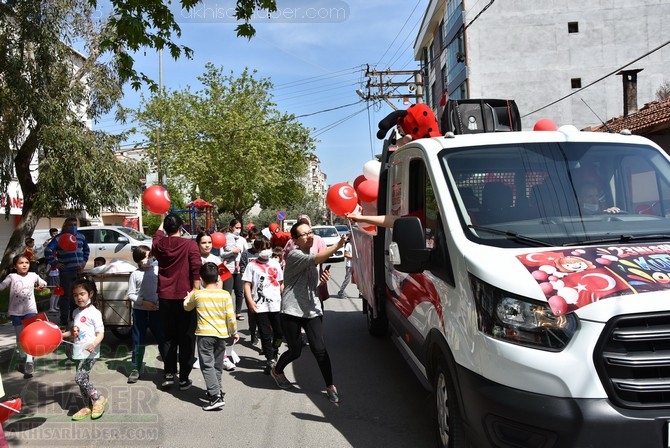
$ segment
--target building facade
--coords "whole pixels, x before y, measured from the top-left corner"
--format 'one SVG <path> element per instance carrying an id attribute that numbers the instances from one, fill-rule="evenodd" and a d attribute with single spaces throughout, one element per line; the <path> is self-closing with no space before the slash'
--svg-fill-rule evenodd
<path id="1" fill-rule="evenodd" d="M 496 1 L 454 0 L 430 0 L 414 45 L 415 59 L 421 62 L 424 73 L 426 100 L 439 116 L 441 112 L 440 99 L 445 95 L 449 99 L 470 98 L 513 98 L 519 107 L 524 129 L 530 129 L 537 120 L 544 117 L 554 120 L 558 125 L 571 124 L 581 129 L 622 114 L 623 102 L 621 70 L 642 70 L 637 73 L 638 100 L 641 105 L 655 100 L 655 92 L 670 76 L 667 68 L 670 61 L 670 45 L 664 46 L 670 31 L 670 23 L 664 18 L 670 16 L 670 0 L 632 0 L 625 2 L 610 0 L 591 2 L 535 0 Z"/>

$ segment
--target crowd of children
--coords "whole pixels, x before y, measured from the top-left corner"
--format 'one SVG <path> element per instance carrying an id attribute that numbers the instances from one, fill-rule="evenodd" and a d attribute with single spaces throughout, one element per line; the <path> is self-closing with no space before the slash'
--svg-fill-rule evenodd
<path id="1" fill-rule="evenodd" d="M 184 312 L 194 312 L 196 324 L 193 331 L 198 354 L 188 363 L 201 370 L 206 386 L 206 403 L 201 409 L 208 411 L 220 409 L 225 405 L 221 371 L 236 368 L 227 351 L 227 340 L 240 341 L 236 323 L 243 319 L 235 295 L 239 287 L 247 306 L 251 344 L 259 345 L 264 361 L 263 373 L 272 376 L 282 389 L 290 386 L 282 372 L 285 366 L 300 355 L 300 346 L 294 340 L 304 328 L 327 384 L 327 394 L 332 403 L 340 400 L 332 381 L 332 373 L 321 330 L 323 311 L 320 303 L 299 297 L 316 297 L 316 283 L 326 283 L 330 277 L 329 271 L 319 271 L 317 280 L 311 270 L 293 269 L 290 304 L 283 303 L 285 263 L 289 250 L 275 242 L 282 239 L 267 237 L 255 228 L 247 229 L 246 235 L 238 233 L 239 221 L 233 220 L 229 234 L 235 239 L 233 246 L 221 249 L 222 257 L 212 253 L 212 238 L 208 231 L 198 233 L 196 240 L 200 257 L 199 271 L 200 281 L 186 296 L 180 306 Z M 94 282 L 82 276 L 72 283 L 72 297 L 76 306 L 69 327 L 62 332 L 63 341 L 72 344 L 72 358 L 76 363 L 75 383 L 79 386 L 84 406 L 71 416 L 73 420 L 96 419 L 103 415 L 108 402 L 92 384 L 90 374 L 100 354 L 100 345 L 104 336 L 103 317 L 97 305 L 97 290 Z M 129 385 L 139 381 L 143 372 L 148 329 L 153 335 L 162 359 L 167 358 L 166 322 L 161 310 L 159 263 L 153 256 L 151 247 L 141 245 L 135 248 L 132 256 L 138 268 L 129 275 L 128 298 L 132 305 L 132 348 L 128 380 Z M 12 318 L 25 379 L 32 377 L 34 371 L 33 358 L 20 349 L 19 340 L 24 321 L 38 313 L 34 289 L 58 287 L 59 271 L 55 268 L 45 272 L 48 282 L 44 281 L 31 266 L 35 263 L 34 240 L 28 238 L 25 252 L 14 257 L 11 272 L 0 284 L 0 290 L 10 287 L 8 315 Z M 310 229 L 309 219 L 301 218 L 291 230 L 289 243 L 303 254 L 299 264 L 317 266 L 330 256 L 331 248 L 325 250 Z M 49 311 L 57 311 L 58 294 L 51 294 Z M 185 391 L 192 383 L 187 375 L 180 379 L 180 389 Z M 288 351 L 279 358 L 282 341 L 289 343 Z M 283 335 L 288 327 L 290 341 Z M 96 264 L 105 264 L 105 259 L 96 260 Z M 278 358 L 283 366 L 277 370 Z M 238 237 L 244 240 L 244 245 L 237 241 Z M 344 239 L 334 247 L 344 245 Z"/>

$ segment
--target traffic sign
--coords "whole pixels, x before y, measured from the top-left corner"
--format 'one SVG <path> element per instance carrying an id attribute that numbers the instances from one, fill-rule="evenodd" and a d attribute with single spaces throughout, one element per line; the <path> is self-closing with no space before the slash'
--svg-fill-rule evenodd
<path id="1" fill-rule="evenodd" d="M 285 219 L 286 215 L 285 211 L 279 211 L 276 216 L 279 221 L 281 221 Z"/>

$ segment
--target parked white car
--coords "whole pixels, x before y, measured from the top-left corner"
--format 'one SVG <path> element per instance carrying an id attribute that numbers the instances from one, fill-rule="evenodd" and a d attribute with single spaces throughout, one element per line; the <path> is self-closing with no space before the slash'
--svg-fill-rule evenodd
<path id="1" fill-rule="evenodd" d="M 126 261 L 133 264 L 132 252 L 138 245 L 152 246 L 152 239 L 151 237 L 132 228 L 120 226 L 91 226 L 87 227 L 79 227 L 78 231 L 84 235 L 90 247 L 90 254 L 86 269 L 93 267 L 93 260 L 97 257 L 104 257 L 107 262 L 117 259 Z"/>
<path id="2" fill-rule="evenodd" d="M 323 225 L 313 226 L 312 230 L 316 236 L 317 235 L 322 238 L 328 247 L 329 247 L 337 243 L 340 238 L 340 234 L 335 226 Z M 343 249 L 337 250 L 330 259 L 333 260 L 340 260 L 344 259 L 344 253 Z"/>

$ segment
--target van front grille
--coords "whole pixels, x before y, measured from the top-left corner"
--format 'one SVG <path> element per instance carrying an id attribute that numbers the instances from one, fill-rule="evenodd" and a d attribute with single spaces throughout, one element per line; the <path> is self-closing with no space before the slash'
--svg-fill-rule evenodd
<path id="1" fill-rule="evenodd" d="M 624 316 L 615 318 L 608 322 L 598 343 L 594 355 L 594 363 L 602 383 L 611 401 L 618 406 L 641 409 L 670 407 L 670 312 Z"/>

